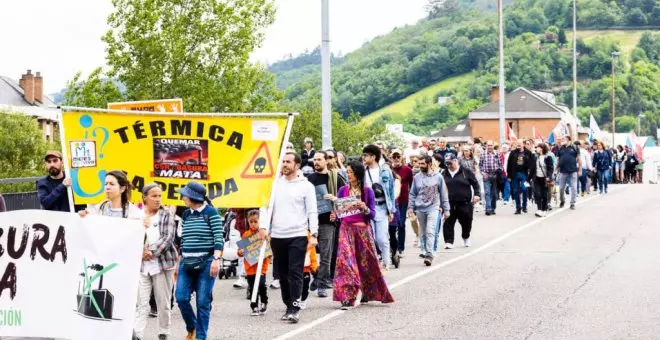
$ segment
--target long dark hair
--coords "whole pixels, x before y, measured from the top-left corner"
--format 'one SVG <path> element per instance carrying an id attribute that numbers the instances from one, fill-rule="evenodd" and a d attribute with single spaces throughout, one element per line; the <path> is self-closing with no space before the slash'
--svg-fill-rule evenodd
<path id="1" fill-rule="evenodd" d="M 361 200 L 366 203 L 366 199 L 364 191 L 364 183 L 365 169 L 364 165 L 360 162 L 356 161 L 352 161 L 346 166 L 352 170 L 353 174 L 356 178 L 361 191 Z M 349 193 L 350 191 L 350 181 L 349 183 Z"/>
<path id="2" fill-rule="evenodd" d="M 125 190 L 121 194 L 122 213 L 122 217 L 126 217 L 126 211 L 130 202 L 131 194 L 132 187 L 130 182 L 129 182 L 125 172 L 120 170 L 114 170 L 109 172 L 106 176 L 110 176 L 114 177 L 117 181 L 120 188 L 125 186 Z"/>

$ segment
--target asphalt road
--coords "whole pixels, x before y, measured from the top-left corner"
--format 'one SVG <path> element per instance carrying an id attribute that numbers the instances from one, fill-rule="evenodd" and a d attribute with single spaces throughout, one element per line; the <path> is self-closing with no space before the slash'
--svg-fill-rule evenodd
<path id="1" fill-rule="evenodd" d="M 660 211 L 660 186 L 648 185 L 613 186 L 609 195 L 593 195 L 580 199 L 576 211 L 556 209 L 545 219 L 534 218 L 532 207 L 527 215 L 513 215 L 513 207 L 499 207 L 497 216 L 485 217 L 483 212 L 476 217 L 472 237 L 472 247 L 441 251 L 431 268 L 424 266 L 409 238 L 407 250 L 400 269 L 394 269 L 385 275 L 397 302 L 389 305 L 370 303 L 348 311 L 338 311 L 339 304 L 328 298 L 311 297 L 298 325 L 292 325 L 278 320 L 284 311 L 279 290 L 269 290 L 270 305 L 268 316 L 251 317 L 244 291 L 231 288 L 234 279 L 216 282 L 209 339 L 278 339 L 295 338 L 324 339 L 639 339 L 660 339 L 660 269 L 658 215 Z M 185 337 L 185 326 L 175 305 L 171 338 L 178 339 Z M 146 339 L 156 339 L 156 318 L 149 320 Z"/>

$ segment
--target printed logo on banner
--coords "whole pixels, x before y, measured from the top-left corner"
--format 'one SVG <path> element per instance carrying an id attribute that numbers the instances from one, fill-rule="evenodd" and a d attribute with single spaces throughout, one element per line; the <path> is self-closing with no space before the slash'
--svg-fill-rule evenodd
<path id="1" fill-rule="evenodd" d="M 257 150 L 253 156 L 250 161 L 246 166 L 241 175 L 242 178 L 271 178 L 274 173 L 273 166 L 270 154 L 267 143 L 263 142 Z"/>
<path id="2" fill-rule="evenodd" d="M 273 141 L 277 140 L 279 132 L 278 125 L 276 121 L 252 121 L 252 139 L 260 141 Z"/>
<path id="3" fill-rule="evenodd" d="M 77 313 L 82 316 L 88 318 L 103 321 L 113 321 L 114 299 L 113 294 L 107 289 L 103 287 L 103 276 L 118 265 L 114 263 L 105 266 L 98 264 L 87 265 L 87 260 L 83 257 L 83 272 L 79 275 L 83 277 L 81 286 L 80 282 L 78 286 L 77 303 Z M 93 285 L 98 280 L 98 288 L 94 290 Z"/>
<path id="4" fill-rule="evenodd" d="M 71 167 L 74 168 L 79 168 L 96 167 L 97 160 L 96 157 L 96 141 L 70 141 Z"/>
<path id="5" fill-rule="evenodd" d="M 154 176 L 164 178 L 200 179 L 205 180 L 209 178 L 208 173 L 208 140 L 193 139 L 158 138 L 153 140 L 154 158 Z"/>

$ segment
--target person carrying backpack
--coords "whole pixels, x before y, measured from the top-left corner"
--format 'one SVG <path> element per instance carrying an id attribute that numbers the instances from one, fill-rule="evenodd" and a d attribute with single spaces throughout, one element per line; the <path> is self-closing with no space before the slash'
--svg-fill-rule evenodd
<path id="1" fill-rule="evenodd" d="M 384 270 L 389 270 L 390 257 L 389 234 L 389 222 L 393 220 L 396 209 L 394 202 L 395 197 L 394 190 L 394 178 L 392 173 L 388 166 L 379 164 L 382 156 L 380 149 L 374 145 L 366 145 L 363 150 L 362 159 L 366 169 L 366 174 L 363 182 L 374 191 L 376 203 L 376 215 L 372 223 L 377 246 L 380 251 Z"/>
<path id="2" fill-rule="evenodd" d="M 175 297 L 185 323 L 187 332 L 186 340 L 206 340 L 210 317 L 213 288 L 219 271 L 222 251 L 224 246 L 223 225 L 220 215 L 206 195 L 206 188 L 198 182 L 191 181 L 184 187 L 176 191 L 181 195 L 183 202 L 188 208 L 183 215 L 181 243 L 181 260 L 179 265 Z M 195 292 L 197 316 L 193 310 L 191 303 L 191 294 Z"/>

